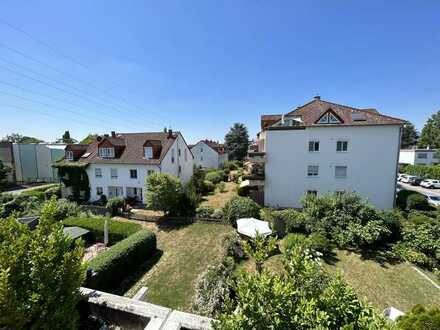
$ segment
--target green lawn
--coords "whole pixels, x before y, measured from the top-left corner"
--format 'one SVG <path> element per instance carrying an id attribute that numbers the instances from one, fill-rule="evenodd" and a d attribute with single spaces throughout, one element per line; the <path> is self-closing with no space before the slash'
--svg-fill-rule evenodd
<path id="1" fill-rule="evenodd" d="M 435 304 L 440 306 L 440 290 L 435 287 L 412 268 L 413 264 L 403 263 L 390 264 L 383 260 L 379 262 L 375 260 L 362 258 L 359 254 L 347 251 L 337 250 L 332 263 L 323 263 L 326 270 L 334 274 L 340 273 L 349 285 L 354 288 L 359 295 L 364 298 L 381 311 L 387 307 L 393 306 L 403 311 L 407 311 L 415 304 L 431 305 Z M 283 268 L 281 255 L 275 255 L 268 259 L 264 265 L 265 269 L 276 272 L 280 272 Z M 253 260 L 245 260 L 238 265 L 236 271 L 244 270 L 249 271 L 255 271 L 255 265 Z M 425 274 L 435 281 L 435 276 L 431 273 L 424 271 Z"/>
<path id="2" fill-rule="evenodd" d="M 184 311 L 189 310 L 194 292 L 194 283 L 198 276 L 202 272 L 219 257 L 221 250 L 222 235 L 233 230 L 230 226 L 219 224 L 196 223 L 187 225 L 179 225 L 172 222 L 164 225 L 147 224 L 143 227 L 148 227 L 156 233 L 159 252 L 154 264 L 147 265 L 144 272 L 124 295 L 132 297 L 142 286 L 148 287 L 148 293 L 144 300 L 149 302 Z"/>

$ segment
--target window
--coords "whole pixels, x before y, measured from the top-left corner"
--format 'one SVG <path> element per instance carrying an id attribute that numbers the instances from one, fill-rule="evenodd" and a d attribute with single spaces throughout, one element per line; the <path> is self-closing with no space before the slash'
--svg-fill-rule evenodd
<path id="1" fill-rule="evenodd" d="M 306 194 L 309 195 L 317 196 L 317 191 L 315 190 L 307 190 Z"/>
<path id="2" fill-rule="evenodd" d="M 418 159 L 427 159 L 427 153 L 418 153 L 417 156 Z"/>
<path id="3" fill-rule="evenodd" d="M 149 176 L 155 173 L 155 171 L 153 170 L 148 170 L 147 173 L 148 177 Z"/>
<path id="4" fill-rule="evenodd" d="M 171 150 L 172 152 L 171 162 L 174 164 L 175 160 L 175 150 L 173 149 Z"/>
<path id="5" fill-rule="evenodd" d="M 334 124 L 341 123 L 341 121 L 331 112 L 327 112 L 319 119 L 317 123 L 320 124 Z"/>
<path id="6" fill-rule="evenodd" d="M 203 152 L 203 147 L 200 147 L 200 152 Z"/>
<path id="7" fill-rule="evenodd" d="M 179 165 L 178 168 L 178 173 L 180 174 L 182 170 L 181 165 Z"/>
<path id="8" fill-rule="evenodd" d="M 102 169 L 100 168 L 95 168 L 95 177 L 97 178 L 101 178 L 102 176 Z"/>
<path id="9" fill-rule="evenodd" d="M 346 178 L 347 176 L 347 166 L 335 166 L 335 178 Z"/>
<path id="10" fill-rule="evenodd" d="M 70 151 L 66 151 L 65 154 L 65 159 L 67 160 L 71 160 L 75 159 L 73 157 L 73 152 L 69 150 Z"/>
<path id="11" fill-rule="evenodd" d="M 108 196 L 109 198 L 121 196 L 123 195 L 123 187 L 117 186 L 108 186 Z"/>
<path id="12" fill-rule="evenodd" d="M 181 154 L 181 149 L 179 147 L 178 151 L 178 155 L 180 158 Z"/>
<path id="13" fill-rule="evenodd" d="M 319 150 L 319 141 L 309 141 L 309 152 L 318 152 Z"/>
<path id="14" fill-rule="evenodd" d="M 308 176 L 310 177 L 314 176 L 318 176 L 319 172 L 319 166 L 315 165 L 309 165 L 308 168 Z"/>
<path id="15" fill-rule="evenodd" d="M 110 169 L 111 174 L 111 178 L 114 179 L 118 178 L 118 176 L 117 169 L 113 168 Z"/>
<path id="16" fill-rule="evenodd" d="M 339 152 L 347 152 L 348 150 L 348 141 L 337 141 L 336 151 Z"/>
<path id="17" fill-rule="evenodd" d="M 137 170 L 135 169 L 130 169 L 130 178 L 133 179 L 137 179 Z"/>
<path id="18" fill-rule="evenodd" d="M 99 197 L 100 196 L 103 194 L 103 188 L 101 187 L 96 187 L 96 193 Z"/>
<path id="19" fill-rule="evenodd" d="M 98 153 L 99 157 L 104 158 L 114 158 L 114 148 L 99 148 Z"/>
<path id="20" fill-rule="evenodd" d="M 201 155 L 200 160 L 203 161 L 203 156 L 202 157 Z"/>
<path id="21" fill-rule="evenodd" d="M 184 160 L 187 161 L 187 149 L 185 149 L 184 152 Z"/>
<path id="22" fill-rule="evenodd" d="M 152 159 L 153 157 L 153 148 L 151 147 L 145 147 L 144 150 L 144 155 L 146 159 Z"/>

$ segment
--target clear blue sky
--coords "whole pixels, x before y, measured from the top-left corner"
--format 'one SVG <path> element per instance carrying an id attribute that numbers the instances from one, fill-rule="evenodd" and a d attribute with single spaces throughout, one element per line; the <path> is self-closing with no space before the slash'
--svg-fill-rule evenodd
<path id="1" fill-rule="evenodd" d="M 431 114 L 440 109 L 440 1 L 264 1 L 260 0 L 202 1 L 34 1 L 2 0 L 0 7 L 0 137 L 12 132 L 53 140 L 69 128 L 73 137 L 80 138 L 91 132 L 162 130 L 165 125 L 181 131 L 190 143 L 202 138 L 222 139 L 233 122 L 245 122 L 253 137 L 259 128 L 259 116 L 264 113 L 281 113 L 308 101 L 317 94 L 327 100 L 360 107 L 373 107 L 384 113 L 410 120 L 420 129 Z"/>

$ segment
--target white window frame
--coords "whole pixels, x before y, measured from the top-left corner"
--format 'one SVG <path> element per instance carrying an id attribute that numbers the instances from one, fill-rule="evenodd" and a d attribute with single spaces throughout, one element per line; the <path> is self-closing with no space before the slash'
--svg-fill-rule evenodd
<path id="1" fill-rule="evenodd" d="M 114 149 L 113 147 L 106 147 L 104 148 L 99 148 L 98 151 L 98 156 L 101 158 L 114 158 L 115 154 Z"/>
<path id="2" fill-rule="evenodd" d="M 348 140 L 338 140 L 336 143 L 336 151 L 339 152 L 348 152 Z M 341 150 L 338 150 L 338 144 L 341 144 Z M 344 145 L 345 143 L 345 147 L 346 147 L 344 151 Z"/>
<path id="3" fill-rule="evenodd" d="M 307 176 L 310 177 L 319 177 L 319 165 L 308 165 L 307 170 Z"/>
<path id="4" fill-rule="evenodd" d="M 95 168 L 95 178 L 101 178 L 102 176 L 102 169 L 100 168 Z"/>
<path id="5" fill-rule="evenodd" d="M 144 147 L 144 157 L 147 159 L 152 159 L 153 157 L 153 149 L 150 145 L 149 147 Z"/>
<path id="6" fill-rule="evenodd" d="M 347 178 L 348 168 L 346 165 L 336 165 L 335 168 L 335 178 L 338 179 L 343 179 Z M 344 169 L 345 167 L 345 174 L 344 176 L 340 175 L 339 176 L 337 172 L 338 168 L 340 169 Z"/>
<path id="7" fill-rule="evenodd" d="M 111 168 L 110 171 L 110 175 L 111 179 L 117 179 L 118 177 L 118 172 L 117 168 Z M 115 176 L 114 174 L 115 172 Z"/>
<path id="8" fill-rule="evenodd" d="M 308 143 L 308 151 L 311 152 L 319 152 L 320 148 L 320 144 L 319 140 L 310 140 Z"/>
<path id="9" fill-rule="evenodd" d="M 71 161 L 74 159 L 73 155 L 73 151 L 69 150 L 65 152 L 65 159 Z"/>

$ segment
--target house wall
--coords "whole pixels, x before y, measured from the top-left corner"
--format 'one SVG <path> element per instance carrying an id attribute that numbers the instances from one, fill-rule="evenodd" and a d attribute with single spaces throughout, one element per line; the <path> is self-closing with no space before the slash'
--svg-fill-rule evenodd
<path id="1" fill-rule="evenodd" d="M 400 150 L 399 157 L 399 164 L 409 164 L 414 165 L 415 161 L 415 151 L 413 150 Z"/>
<path id="2" fill-rule="evenodd" d="M 387 209 L 392 208 L 394 204 L 396 181 L 396 171 L 400 141 L 400 126 L 384 126 L 356 127 L 313 127 L 302 130 L 272 130 L 266 132 L 265 194 L 265 203 L 272 207 L 301 207 L 300 200 L 308 190 L 315 190 L 320 194 L 344 190 L 356 192 L 380 209 Z M 336 152 L 336 144 L 337 140 L 348 140 L 348 152 Z M 335 167 L 339 166 L 347 166 L 347 178 L 335 178 Z M 308 165 L 319 165 L 319 177 L 308 177 L 307 173 Z M 317 140 L 321 143 L 319 152 L 308 152 L 308 142 L 312 140 Z"/>
<path id="3" fill-rule="evenodd" d="M 412 150 L 400 150 L 399 164 L 424 165 L 431 165 L 438 164 L 440 161 L 435 155 L 437 151 L 436 149 L 416 149 Z"/>
<path id="4" fill-rule="evenodd" d="M 189 181 L 193 173 L 194 160 L 191 151 L 188 147 L 183 138 L 181 134 L 179 134 L 175 141 L 165 156 L 160 167 L 162 173 L 169 173 L 178 177 L 181 178 L 182 182 L 185 183 Z M 174 153 L 174 164 L 172 161 L 172 157 Z M 181 150 L 180 157 L 178 152 L 179 148 Z M 179 164 L 181 167 L 181 171 L 179 174 Z M 185 149 L 187 154 L 186 160 L 185 158 Z"/>
<path id="5" fill-rule="evenodd" d="M 205 143 L 202 140 L 191 149 L 194 155 L 194 161 L 196 166 L 200 166 L 203 168 L 219 168 L 220 166 L 219 154 Z"/>

